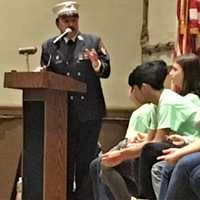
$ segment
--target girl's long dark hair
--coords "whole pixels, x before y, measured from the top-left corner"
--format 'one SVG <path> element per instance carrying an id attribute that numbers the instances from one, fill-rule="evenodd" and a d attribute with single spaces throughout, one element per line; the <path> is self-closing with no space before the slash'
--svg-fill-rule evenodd
<path id="1" fill-rule="evenodd" d="M 184 96 L 185 95 L 189 93 L 193 93 L 199 96 L 200 97 L 200 57 L 194 54 L 183 54 L 185 55 L 178 56 L 175 60 L 175 62 L 179 64 L 182 67 L 184 75 L 183 82 L 183 86 L 182 90 L 180 94 Z"/>

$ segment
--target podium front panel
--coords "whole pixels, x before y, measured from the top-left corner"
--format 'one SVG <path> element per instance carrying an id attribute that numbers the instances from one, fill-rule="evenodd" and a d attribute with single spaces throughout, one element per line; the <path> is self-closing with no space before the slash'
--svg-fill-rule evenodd
<path id="1" fill-rule="evenodd" d="M 23 200 L 30 200 L 34 199 L 41 200 L 43 199 L 43 160 L 44 154 L 43 150 L 44 140 L 44 101 L 24 101 L 23 104 L 24 127 L 23 144 L 24 142 L 23 149 Z"/>

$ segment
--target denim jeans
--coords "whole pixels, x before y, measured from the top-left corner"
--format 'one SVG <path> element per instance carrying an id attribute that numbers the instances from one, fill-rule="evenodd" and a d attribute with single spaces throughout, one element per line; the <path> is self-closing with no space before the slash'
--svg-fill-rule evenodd
<path id="1" fill-rule="evenodd" d="M 157 200 L 159 197 L 160 189 L 161 185 L 162 173 L 164 172 L 162 172 L 166 165 L 167 165 L 166 161 L 162 161 L 158 162 L 153 165 L 151 170 L 152 184 L 156 198 Z"/>
<path id="2" fill-rule="evenodd" d="M 159 200 L 199 200 L 200 198 L 200 194 L 199 190 L 200 186 L 200 154 L 199 152 L 197 153 L 193 153 L 183 157 L 183 158 L 179 160 L 175 166 L 172 166 L 168 165 L 164 168 L 163 173 L 161 187 L 160 193 Z"/>
<path id="3" fill-rule="evenodd" d="M 193 191 L 198 198 L 199 200 L 200 198 L 200 189 L 199 191 L 200 185 L 200 164 L 192 170 L 190 177 L 190 183 L 192 191 Z"/>
<path id="4" fill-rule="evenodd" d="M 94 200 L 114 200 L 114 199 L 108 187 L 102 182 L 100 177 L 101 169 L 100 158 L 95 158 L 90 164 L 90 175 L 92 182 L 92 186 L 93 190 Z"/>
<path id="5" fill-rule="evenodd" d="M 124 161 L 120 164 L 114 167 L 109 168 L 107 167 L 103 167 L 102 165 L 102 173 L 101 177 L 104 182 L 109 188 L 113 195 L 115 200 L 130 200 L 131 198 L 131 196 L 138 196 L 136 183 L 135 176 L 135 165 L 136 161 L 134 160 L 127 160 L 125 161 Z"/>

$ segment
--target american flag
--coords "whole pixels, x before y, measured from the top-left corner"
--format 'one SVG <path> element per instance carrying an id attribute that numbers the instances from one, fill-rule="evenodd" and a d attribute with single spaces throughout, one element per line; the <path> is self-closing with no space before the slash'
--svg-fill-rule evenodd
<path id="1" fill-rule="evenodd" d="M 200 0 L 177 0 L 177 37 L 175 53 L 178 55 L 188 53 L 194 53 L 200 55 Z"/>

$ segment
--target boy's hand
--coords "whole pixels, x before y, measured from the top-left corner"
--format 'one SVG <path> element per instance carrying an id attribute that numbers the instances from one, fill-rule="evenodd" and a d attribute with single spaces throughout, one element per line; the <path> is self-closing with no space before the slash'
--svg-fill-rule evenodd
<path id="1" fill-rule="evenodd" d="M 137 133 L 136 137 L 135 135 L 134 141 L 135 143 L 139 143 L 145 141 L 145 140 L 147 136 L 147 134 L 143 133 Z"/>
<path id="2" fill-rule="evenodd" d="M 185 144 L 186 144 L 186 142 L 184 138 L 184 137 L 181 136 L 176 134 L 172 134 L 174 135 L 170 135 L 168 138 L 168 142 L 169 141 L 173 144 L 177 146 L 181 146 Z"/>
<path id="3" fill-rule="evenodd" d="M 163 160 L 169 163 L 170 164 L 175 165 L 177 161 L 180 157 L 178 156 L 176 152 L 177 152 L 178 148 L 171 148 L 163 150 L 163 155 L 162 155 L 158 157 L 157 156 L 157 160 Z"/>
<path id="4" fill-rule="evenodd" d="M 110 151 L 102 155 L 101 158 L 102 165 L 106 166 L 107 167 L 113 167 L 121 163 L 123 160 L 121 153 L 121 151 L 119 150 L 113 150 L 115 151 Z"/>

